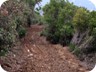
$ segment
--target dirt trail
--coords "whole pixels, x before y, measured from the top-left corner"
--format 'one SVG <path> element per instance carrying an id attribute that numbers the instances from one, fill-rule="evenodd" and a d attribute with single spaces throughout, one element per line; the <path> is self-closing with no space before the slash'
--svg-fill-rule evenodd
<path id="1" fill-rule="evenodd" d="M 45 37 L 40 37 L 40 33 L 44 28 L 44 26 L 40 25 L 32 25 L 29 29 L 28 27 L 28 31 L 25 37 L 21 40 L 21 44 L 13 48 L 10 52 L 4 59 L 4 68 L 10 72 L 87 72 L 85 68 L 81 64 L 81 63 L 73 54 L 68 51 L 67 47 L 63 47 L 60 45 L 53 45 L 48 42 L 47 42 Z"/>

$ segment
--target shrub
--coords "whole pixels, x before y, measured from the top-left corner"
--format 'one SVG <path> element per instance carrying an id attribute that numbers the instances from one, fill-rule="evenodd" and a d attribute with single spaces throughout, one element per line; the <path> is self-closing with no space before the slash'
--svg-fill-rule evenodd
<path id="1" fill-rule="evenodd" d="M 67 1 L 63 0 L 59 1 L 61 0 L 51 0 L 50 3 L 45 5 L 43 9 L 44 13 L 44 19 L 48 25 L 47 29 L 48 27 L 47 34 L 47 39 L 53 43 L 60 43 L 64 45 L 69 45 L 67 44 L 71 42 L 70 41 L 72 37 L 73 33 L 72 35 L 73 31 L 72 22 L 71 24 L 72 20 L 72 16 L 73 17 L 76 10 L 77 9 L 76 6 L 75 6 Z"/>
<path id="2" fill-rule="evenodd" d="M 68 45 L 69 45 L 73 35 L 73 31 L 74 32 L 71 26 L 69 25 L 65 25 L 61 28 L 63 29 L 60 29 L 60 41 L 59 39 L 60 42 L 63 46 Z"/>
<path id="3" fill-rule="evenodd" d="M 81 53 L 80 47 L 79 49 L 75 44 L 71 44 L 70 42 L 69 49 L 70 51 L 77 56 Z"/>
<path id="4" fill-rule="evenodd" d="M 25 36 L 26 32 L 26 29 L 22 27 L 28 26 L 24 24 L 27 24 L 27 19 L 28 15 L 31 15 L 31 18 L 34 18 L 34 12 L 35 14 L 34 10 L 35 4 L 41 1 L 42 0 L 34 1 L 36 0 L 25 0 L 19 1 L 21 0 L 16 0 L 12 1 L 14 0 L 10 0 L 8 1 L 2 5 L 2 9 L 0 11 L 0 55 L 1 55 L 5 54 L 8 49 L 11 48 L 13 48 L 11 47 L 15 45 L 13 44 L 16 44 L 17 39 L 18 41 L 18 36 L 21 38 Z M 7 12 L 9 13 L 5 13 L 5 11 Z M 31 3 L 29 2 L 31 1 Z M 3 13 L 4 11 L 4 15 Z"/>
<path id="5" fill-rule="evenodd" d="M 0 48 L 0 56 L 5 56 L 8 52 L 8 48 Z"/>
<path id="6" fill-rule="evenodd" d="M 86 9 L 82 8 L 78 8 L 80 9 L 77 9 L 77 11 L 73 18 L 73 23 L 75 30 L 80 32 L 85 31 L 88 27 L 88 23 L 89 13 Z"/>
<path id="7" fill-rule="evenodd" d="M 18 30 L 19 38 L 20 38 L 24 37 L 26 34 L 26 29 L 22 27 Z"/>

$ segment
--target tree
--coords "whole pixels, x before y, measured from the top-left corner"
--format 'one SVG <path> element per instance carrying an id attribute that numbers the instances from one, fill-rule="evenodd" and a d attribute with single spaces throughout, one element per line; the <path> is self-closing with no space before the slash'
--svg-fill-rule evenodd
<path id="1" fill-rule="evenodd" d="M 89 13 L 86 9 L 82 8 L 79 8 L 76 12 L 75 16 L 73 18 L 73 24 L 76 30 L 81 32 L 82 31 L 86 30 L 88 27 L 88 23 Z"/>
<path id="2" fill-rule="evenodd" d="M 49 40 L 54 43 L 58 43 L 59 42 L 66 45 L 67 44 L 70 42 L 72 35 L 73 31 L 72 26 L 72 22 L 71 24 L 72 20 L 72 19 L 77 8 L 76 6 L 72 4 L 65 0 L 50 0 L 50 3 L 45 5 L 43 9 L 44 13 L 44 18 L 47 23 L 48 23 L 47 38 Z"/>
<path id="3" fill-rule="evenodd" d="M 96 39 L 96 29 L 95 31 L 96 27 L 96 22 L 95 24 L 96 20 L 95 22 L 96 16 L 95 17 L 96 12 L 94 11 L 90 12 L 87 10 L 83 8 L 79 8 L 76 13 L 74 17 L 73 18 L 73 24 L 75 31 L 74 35 L 71 42 L 73 44 L 78 48 L 82 50 L 82 52 L 86 53 L 87 52 L 91 52 L 96 51 L 96 47 L 95 49 L 96 45 L 95 41 Z"/>

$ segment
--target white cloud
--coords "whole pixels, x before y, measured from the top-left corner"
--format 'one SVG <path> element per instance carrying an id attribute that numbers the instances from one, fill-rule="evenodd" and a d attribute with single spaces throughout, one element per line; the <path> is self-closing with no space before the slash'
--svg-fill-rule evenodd
<path id="1" fill-rule="evenodd" d="M 96 8 L 96 0 L 88 0 L 91 1 L 95 6 Z"/>

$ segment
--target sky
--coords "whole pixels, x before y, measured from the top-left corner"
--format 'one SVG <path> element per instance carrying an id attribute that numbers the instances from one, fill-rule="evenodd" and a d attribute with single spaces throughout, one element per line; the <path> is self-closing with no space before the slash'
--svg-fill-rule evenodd
<path id="1" fill-rule="evenodd" d="M 41 3 L 43 6 L 48 2 L 51 0 L 42 0 L 42 3 Z M 88 0 L 91 2 L 95 5 L 96 8 L 96 0 Z M 74 2 L 77 0 L 70 0 L 68 1 Z M 83 1 L 84 0 L 82 0 L 82 1 Z"/>
<path id="2" fill-rule="evenodd" d="M 8 0 L 0 0 L 0 8 L 2 4 L 6 1 Z"/>
<path id="3" fill-rule="evenodd" d="M 74 3 L 75 5 L 79 6 L 84 7 L 91 11 L 94 10 L 96 10 L 96 2 L 95 0 L 93 4 L 93 0 L 69 0 L 69 1 Z"/>
<path id="4" fill-rule="evenodd" d="M 96 8 L 96 0 L 88 0 L 91 1 L 95 6 Z"/>
<path id="5" fill-rule="evenodd" d="M 43 6 L 47 3 L 51 1 L 49 0 L 42 0 L 41 5 Z"/>
<path id="6" fill-rule="evenodd" d="M 75 5 L 84 7 L 90 10 L 96 10 L 96 0 L 69 0 L 69 1 L 74 3 Z M 42 0 L 41 5 L 42 6 L 43 6 L 51 0 Z"/>

